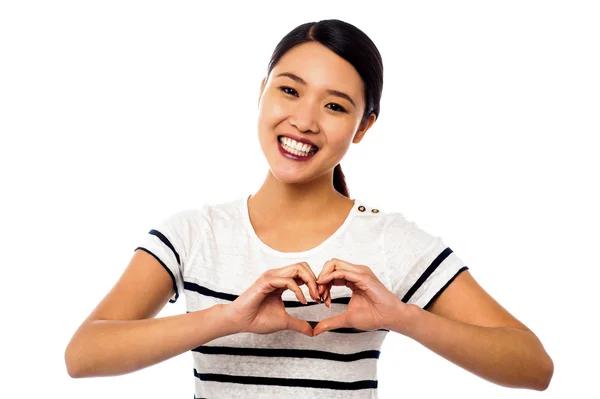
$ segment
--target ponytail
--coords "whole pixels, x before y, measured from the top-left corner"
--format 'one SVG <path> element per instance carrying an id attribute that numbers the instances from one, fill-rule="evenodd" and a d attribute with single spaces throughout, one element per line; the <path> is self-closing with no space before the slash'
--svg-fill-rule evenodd
<path id="1" fill-rule="evenodd" d="M 350 197 L 344 174 L 341 168 L 341 164 L 337 164 L 334 169 L 333 176 L 333 183 L 334 187 L 338 192 L 347 197 L 350 198 Z"/>

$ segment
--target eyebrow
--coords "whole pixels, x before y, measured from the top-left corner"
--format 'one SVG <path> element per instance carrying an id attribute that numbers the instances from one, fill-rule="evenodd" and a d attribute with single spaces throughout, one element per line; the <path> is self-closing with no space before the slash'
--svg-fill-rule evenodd
<path id="1" fill-rule="evenodd" d="M 327 89 L 326 92 L 331 95 L 337 96 L 345 99 L 348 101 L 356 108 L 356 104 L 355 103 L 351 97 L 345 93 L 340 91 L 331 89 Z M 280 77 L 284 76 L 288 77 L 297 82 L 304 85 L 307 85 L 306 81 L 294 74 L 289 72 L 284 72 L 277 75 L 276 76 L 276 77 Z"/>

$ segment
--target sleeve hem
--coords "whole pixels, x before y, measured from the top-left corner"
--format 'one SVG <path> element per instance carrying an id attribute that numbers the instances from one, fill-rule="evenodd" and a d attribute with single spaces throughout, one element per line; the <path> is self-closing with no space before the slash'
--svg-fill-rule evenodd
<path id="1" fill-rule="evenodd" d="M 419 290 L 432 276 L 434 272 L 438 271 L 441 265 L 448 261 L 448 259 L 453 252 L 449 247 L 444 248 L 427 267 L 426 269 L 421 272 L 416 281 L 414 281 L 401 300 L 407 304 Z M 436 238 L 433 242 L 430 248 L 435 248 L 435 245 L 443 245 L 440 238 Z M 418 270 L 422 270 L 419 266 L 422 261 L 418 261 L 415 266 Z M 430 252 L 429 248 L 426 253 Z"/>
<path id="2" fill-rule="evenodd" d="M 145 248 L 140 246 L 141 247 L 137 247 L 134 251 L 137 250 L 141 250 L 149 254 L 155 258 L 163 267 L 168 273 L 170 276 L 172 280 L 173 289 L 175 294 L 174 293 L 174 298 L 169 299 L 169 303 L 174 303 L 178 300 L 179 294 L 177 286 L 175 277 L 171 270 L 169 269 L 161 259 L 149 250 Z"/>
<path id="3" fill-rule="evenodd" d="M 453 277 L 449 279 L 443 287 L 439 289 L 437 293 L 431 298 L 423 308 L 424 310 L 428 310 L 428 309 L 432 304 L 445 290 L 455 279 L 458 275 L 464 271 L 469 270 L 468 266 L 464 266 L 458 270 L 454 275 Z"/>

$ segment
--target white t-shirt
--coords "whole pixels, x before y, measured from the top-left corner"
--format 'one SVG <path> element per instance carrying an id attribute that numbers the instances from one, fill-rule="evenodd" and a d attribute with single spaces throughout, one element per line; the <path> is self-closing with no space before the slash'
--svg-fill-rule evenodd
<path id="1" fill-rule="evenodd" d="M 415 304 L 425 309 L 453 280 L 458 274 L 468 268 L 440 238 L 429 234 L 397 212 L 382 212 L 356 199 L 355 204 L 343 223 L 336 232 L 315 248 L 301 252 L 280 252 L 263 243 L 256 234 L 250 222 L 247 203 L 249 195 L 229 202 L 180 211 L 164 219 L 147 234 L 138 248 L 152 254 L 172 276 L 175 293 L 169 302 L 174 302 L 184 293 L 187 313 L 230 302 L 247 289 L 264 271 L 306 261 L 317 276 L 328 259 L 337 258 L 355 264 L 368 265 L 384 285 L 405 303 Z M 293 331 L 282 331 L 270 334 L 239 333 L 216 339 L 192 350 L 196 398 L 365 398 L 377 398 L 377 362 L 387 330 L 361 331 L 347 328 L 325 332 L 313 338 Z M 287 290 L 282 295 L 287 311 L 292 315 L 308 321 L 314 326 L 319 320 L 344 312 L 352 291 L 344 286 L 332 286 L 332 309 L 312 301 L 306 285 L 301 285 L 309 305 L 302 305 L 292 291 Z"/>

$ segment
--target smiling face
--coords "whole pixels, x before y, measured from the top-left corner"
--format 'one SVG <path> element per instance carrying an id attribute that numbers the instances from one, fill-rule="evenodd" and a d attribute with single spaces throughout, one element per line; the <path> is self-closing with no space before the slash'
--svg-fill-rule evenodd
<path id="1" fill-rule="evenodd" d="M 318 42 L 308 42 L 294 47 L 284 54 L 261 87 L 261 96 L 259 102 L 258 133 L 260 145 L 270 167 L 271 172 L 278 180 L 288 183 L 306 182 L 328 173 L 332 174 L 333 169 L 343 158 L 352 142 L 358 143 L 376 119 L 373 113 L 367 122 L 360 125 L 365 108 L 364 88 L 362 78 L 351 64 Z M 307 159 L 298 160 L 283 154 L 278 139 L 281 136 L 293 137 L 308 140 L 319 148 L 317 153 Z"/>

